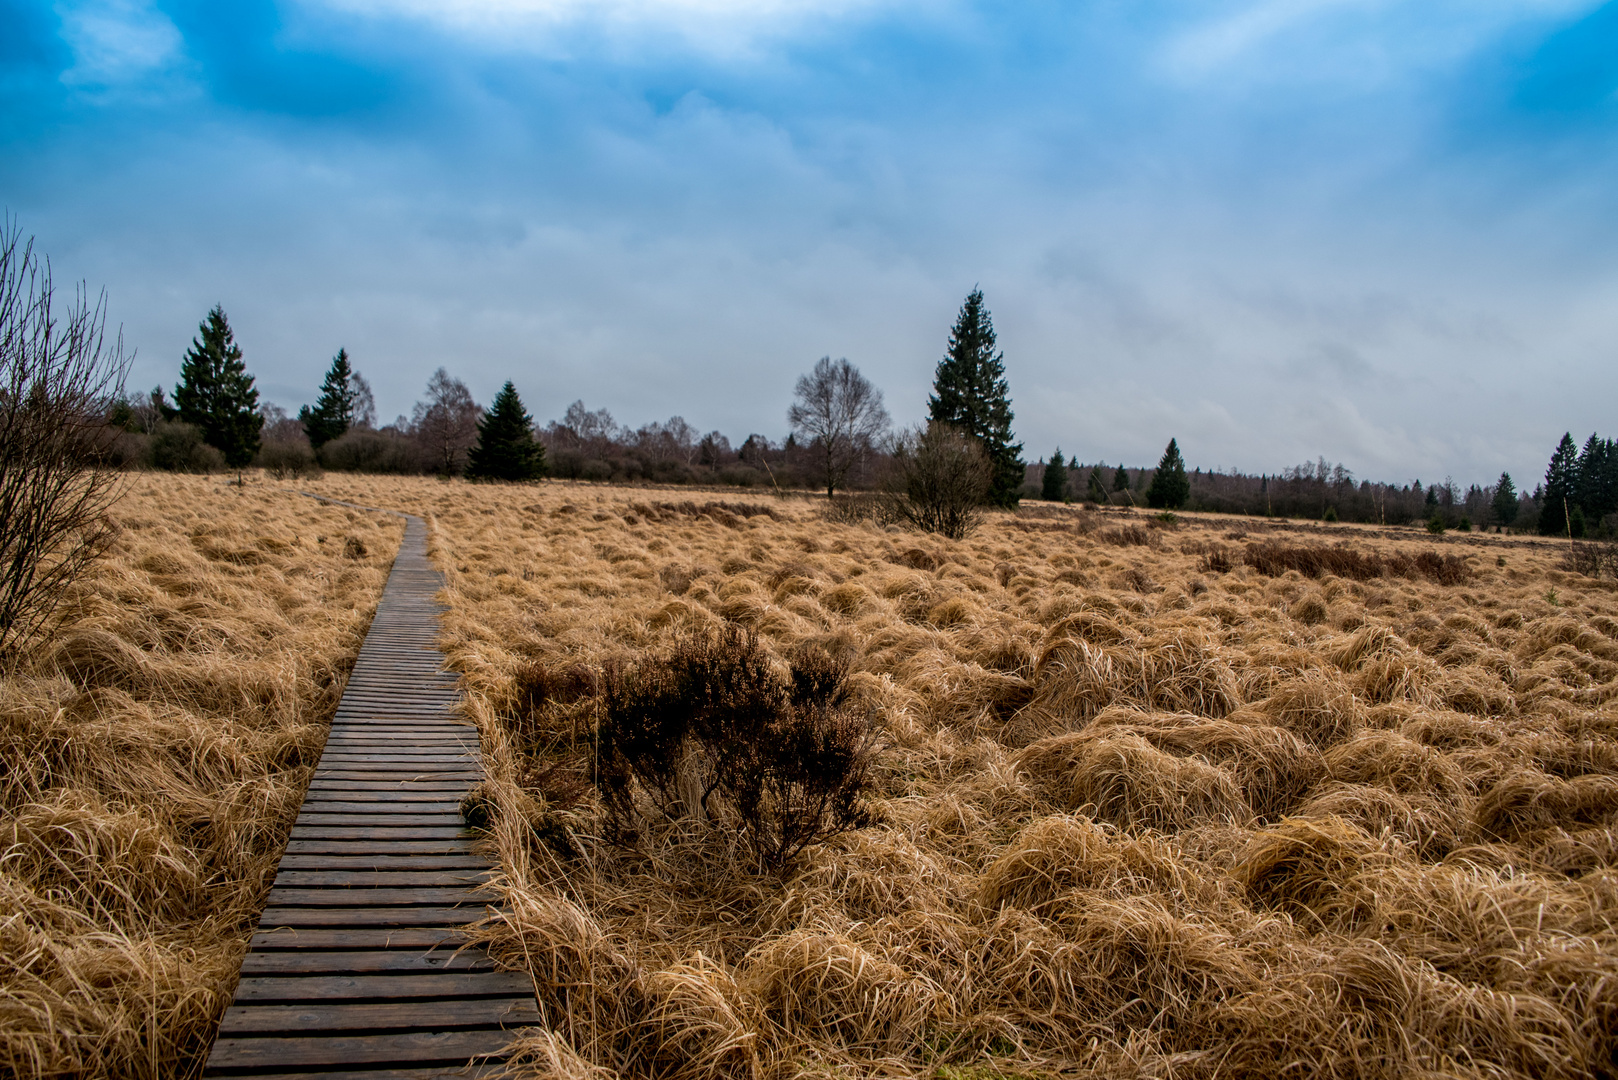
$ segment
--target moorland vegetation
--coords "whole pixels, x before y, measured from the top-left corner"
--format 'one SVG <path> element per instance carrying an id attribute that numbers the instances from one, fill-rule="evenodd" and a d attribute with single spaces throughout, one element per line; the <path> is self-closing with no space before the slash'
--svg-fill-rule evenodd
<path id="1" fill-rule="evenodd" d="M 1423 539 L 1388 531 L 1045 507 L 991 513 L 962 541 L 824 516 L 824 501 L 670 501 L 664 492 L 567 485 L 507 488 L 327 475 L 322 490 L 429 515 L 435 555 L 450 576 L 445 642 L 483 736 L 505 907 L 482 931 L 500 957 L 533 973 L 547 1024 L 522 1045 L 541 1075 L 663 1077 L 873 1075 L 1005 1077 L 1067 1074 L 1213 1076 L 1615 1076 L 1618 987 L 1618 598 L 1611 583 L 1566 572 L 1555 544 L 1490 537 Z M 613 680 L 719 644 L 755 640 L 788 682 L 807 654 L 835 657 L 846 672 L 839 708 L 861 716 L 872 745 L 855 823 L 773 867 L 760 860 L 745 807 L 716 794 L 696 813 L 679 793 L 680 759 L 661 797 L 641 778 L 602 787 Z M 638 799 L 634 830 L 620 829 L 629 800 Z"/>

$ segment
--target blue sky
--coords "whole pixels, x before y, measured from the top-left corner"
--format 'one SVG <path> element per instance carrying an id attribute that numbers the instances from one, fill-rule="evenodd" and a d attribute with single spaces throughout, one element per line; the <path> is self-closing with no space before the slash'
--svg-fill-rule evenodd
<path id="1" fill-rule="evenodd" d="M 485 402 L 510 377 L 541 421 L 580 398 L 633 426 L 678 413 L 703 430 L 783 436 L 793 381 L 821 355 L 847 356 L 883 389 L 896 421 L 921 420 L 933 369 L 963 296 L 982 286 L 1004 349 L 1018 431 L 1031 461 L 1058 446 L 1081 459 L 1151 465 L 1174 435 L 1193 464 L 1271 471 L 1322 455 L 1372 479 L 1489 482 L 1504 468 L 1532 487 L 1561 432 L 1618 434 L 1618 5 L 1558 0 L 1111 0 L 993 5 L 954 0 L 316 0 L 0 2 L 0 202 L 52 257 L 57 276 L 102 286 L 137 355 L 134 385 L 173 384 L 181 355 L 208 306 L 223 303 L 265 396 L 291 409 L 310 399 L 339 345 L 373 383 L 384 419 L 409 411 L 434 367 L 448 366 Z"/>

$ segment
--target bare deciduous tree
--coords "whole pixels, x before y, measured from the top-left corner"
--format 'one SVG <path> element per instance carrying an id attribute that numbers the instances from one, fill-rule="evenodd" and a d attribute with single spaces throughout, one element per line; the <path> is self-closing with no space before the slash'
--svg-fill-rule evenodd
<path id="1" fill-rule="evenodd" d="M 880 393 L 846 358 L 832 361 L 828 355 L 817 362 L 812 372 L 799 378 L 795 390 L 796 400 L 789 410 L 789 424 L 806 438 L 830 498 L 844 481 L 861 454 L 868 451 L 887 431 L 890 421 Z"/>
<path id="2" fill-rule="evenodd" d="M 112 404 L 122 396 L 127 365 L 120 336 L 105 340 L 105 292 L 92 302 L 84 285 L 79 285 L 64 312 L 57 312 L 49 263 L 38 256 L 15 222 L 6 222 L 0 233 L 0 658 L 6 658 L 49 619 L 69 582 L 102 551 L 110 535 L 105 513 L 119 494 L 118 474 L 107 461 L 118 430 L 105 421 Z"/>
<path id="3" fill-rule="evenodd" d="M 447 476 L 458 475 L 464 468 L 469 450 L 477 442 L 477 425 L 483 413 L 463 382 L 450 376 L 441 366 L 429 379 L 426 399 L 415 404 L 412 420 L 412 432 L 429 453 L 436 470 Z"/>
<path id="4" fill-rule="evenodd" d="M 960 540 L 978 524 L 993 481 L 993 465 L 981 442 L 955 427 L 935 421 L 922 428 L 905 432 L 893 448 L 894 470 L 889 490 L 896 516 L 924 530 Z"/>

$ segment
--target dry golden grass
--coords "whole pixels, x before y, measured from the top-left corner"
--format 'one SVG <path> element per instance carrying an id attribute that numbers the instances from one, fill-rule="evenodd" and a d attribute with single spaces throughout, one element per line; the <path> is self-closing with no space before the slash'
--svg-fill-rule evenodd
<path id="1" fill-rule="evenodd" d="M 122 530 L 114 547 L 75 588 L 67 606 L 76 620 L 33 647 L 18 670 L 0 677 L 0 1075 L 181 1077 L 195 1073 L 233 989 L 242 954 L 402 532 L 398 519 L 332 508 L 260 485 L 240 492 L 213 479 L 137 475 L 113 513 Z"/>
<path id="2" fill-rule="evenodd" d="M 550 484 L 524 488 L 329 476 L 317 486 L 337 496 L 430 516 L 435 554 L 450 575 L 446 644 L 483 733 L 507 907 L 484 931 L 496 953 L 534 973 L 547 1026 L 524 1043 L 518 1075 L 658 1078 L 1129 1076 L 1618 1076 L 1618 594 L 1555 568 L 1562 552 L 1536 542 L 1271 526 L 1187 515 L 1178 528 L 1048 506 L 995 517 L 964 542 L 823 520 L 813 499 L 764 500 L 765 514 L 661 491 Z M 604 844 L 587 788 L 593 715 L 588 695 L 533 706 L 525 683 L 536 670 L 583 691 L 604 662 L 664 648 L 684 631 L 729 620 L 754 628 L 780 656 L 809 643 L 857 652 L 853 688 L 873 712 L 886 746 L 878 762 L 880 824 L 812 850 L 783 881 L 750 874 L 725 836 L 669 829 L 630 852 Z M 1470 577 L 1445 586 L 1420 573 L 1350 579 L 1222 565 L 1208 553 L 1277 537 L 1289 544 L 1349 542 L 1401 568 L 1432 549 L 1464 557 Z"/>

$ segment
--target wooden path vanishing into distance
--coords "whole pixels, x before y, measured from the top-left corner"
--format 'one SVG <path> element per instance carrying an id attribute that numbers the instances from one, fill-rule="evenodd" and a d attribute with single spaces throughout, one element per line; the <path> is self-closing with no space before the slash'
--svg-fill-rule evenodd
<path id="1" fill-rule="evenodd" d="M 233 1003 L 226 1012 L 206 1066 L 205 1077 L 244 1076 L 365 1080 L 475 1076 L 492 1069 L 515 1028 L 540 1022 L 529 975 L 498 971 L 482 949 L 464 948 L 456 929 L 482 916 L 490 897 L 478 889 L 490 863 L 473 851 L 473 837 L 462 821 L 458 802 L 482 776 L 477 731 L 454 713 L 460 695 L 435 644 L 439 609 L 433 598 L 445 581 L 427 558 L 425 522 L 408 514 L 403 541 L 342 699 L 242 968 Z"/>

